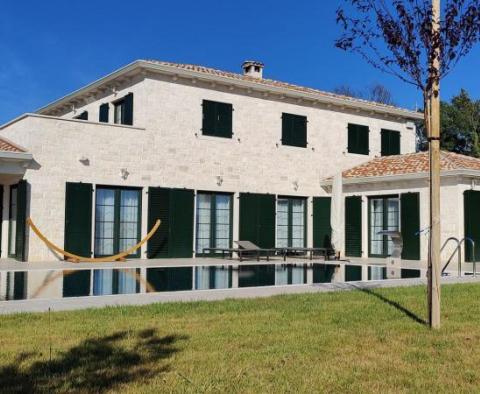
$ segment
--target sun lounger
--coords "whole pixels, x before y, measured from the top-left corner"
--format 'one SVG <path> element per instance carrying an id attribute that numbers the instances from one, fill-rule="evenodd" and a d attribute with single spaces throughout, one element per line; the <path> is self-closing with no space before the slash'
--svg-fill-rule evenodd
<path id="1" fill-rule="evenodd" d="M 230 254 L 235 253 L 238 255 L 239 261 L 243 261 L 244 257 L 255 256 L 258 262 L 263 254 L 269 262 L 270 256 L 275 254 L 278 250 L 274 248 L 265 249 L 259 247 L 253 243 L 249 241 L 234 241 L 240 248 L 204 248 L 202 253 L 209 252 L 222 252 L 222 258 L 225 258 L 226 253 Z"/>
<path id="2" fill-rule="evenodd" d="M 288 254 L 293 254 L 302 253 L 309 254 L 310 261 L 314 259 L 313 258 L 314 254 L 318 253 L 323 256 L 325 260 L 329 260 L 331 256 L 336 256 L 335 252 L 332 248 L 328 248 L 320 247 L 322 248 L 314 247 L 286 247 L 284 248 L 276 248 L 284 250 L 283 251 L 284 262 Z"/>

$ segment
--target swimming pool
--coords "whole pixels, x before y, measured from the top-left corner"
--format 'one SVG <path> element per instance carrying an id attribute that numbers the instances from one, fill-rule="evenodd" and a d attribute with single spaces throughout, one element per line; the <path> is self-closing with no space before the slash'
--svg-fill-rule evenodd
<path id="1" fill-rule="evenodd" d="M 156 266 L 125 268 L 103 268 L 95 266 L 91 269 L 62 269 L 11 271 L 0 271 L 0 309 L 2 303 L 11 301 L 40 299 L 44 300 L 85 297 L 175 292 L 183 291 L 190 292 L 212 290 L 290 286 L 295 285 L 312 285 L 316 284 L 387 280 L 386 266 L 325 263 L 321 263 L 265 263 L 239 265 L 227 264 L 180 266 Z M 419 278 L 423 275 L 420 269 L 401 268 L 401 278 Z"/>

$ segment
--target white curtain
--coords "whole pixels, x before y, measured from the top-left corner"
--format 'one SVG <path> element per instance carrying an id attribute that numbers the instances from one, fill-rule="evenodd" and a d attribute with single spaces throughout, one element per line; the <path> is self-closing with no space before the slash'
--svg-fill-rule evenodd
<path id="1" fill-rule="evenodd" d="M 344 214 L 343 216 L 344 209 L 342 177 L 342 173 L 340 172 L 334 176 L 332 187 L 331 214 L 331 220 L 332 236 L 331 240 L 333 248 L 337 251 L 339 251 L 344 255 Z"/>

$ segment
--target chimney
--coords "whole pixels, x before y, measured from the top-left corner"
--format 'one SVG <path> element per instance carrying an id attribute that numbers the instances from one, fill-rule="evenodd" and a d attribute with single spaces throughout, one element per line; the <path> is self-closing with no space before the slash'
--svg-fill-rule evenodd
<path id="1" fill-rule="evenodd" d="M 242 67 L 243 71 L 243 75 L 252 77 L 262 79 L 263 73 L 264 64 L 260 62 L 247 60 L 243 62 Z"/>

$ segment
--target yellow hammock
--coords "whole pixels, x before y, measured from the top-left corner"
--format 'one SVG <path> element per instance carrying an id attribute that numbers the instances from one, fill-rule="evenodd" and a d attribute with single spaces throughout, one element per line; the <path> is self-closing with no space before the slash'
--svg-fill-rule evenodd
<path id="1" fill-rule="evenodd" d="M 73 254 L 62 249 L 47 239 L 34 224 L 31 218 L 28 218 L 27 221 L 28 224 L 35 233 L 49 248 L 54 250 L 58 253 L 63 255 L 69 259 L 67 260 L 75 263 L 84 262 L 90 262 L 94 263 L 101 262 L 110 262 L 114 261 L 123 260 L 129 255 L 133 253 L 149 240 L 154 234 L 157 230 L 161 223 L 161 222 L 158 218 L 155 224 L 148 234 L 138 243 L 132 247 L 122 252 L 112 256 L 98 258 L 84 257 Z"/>

